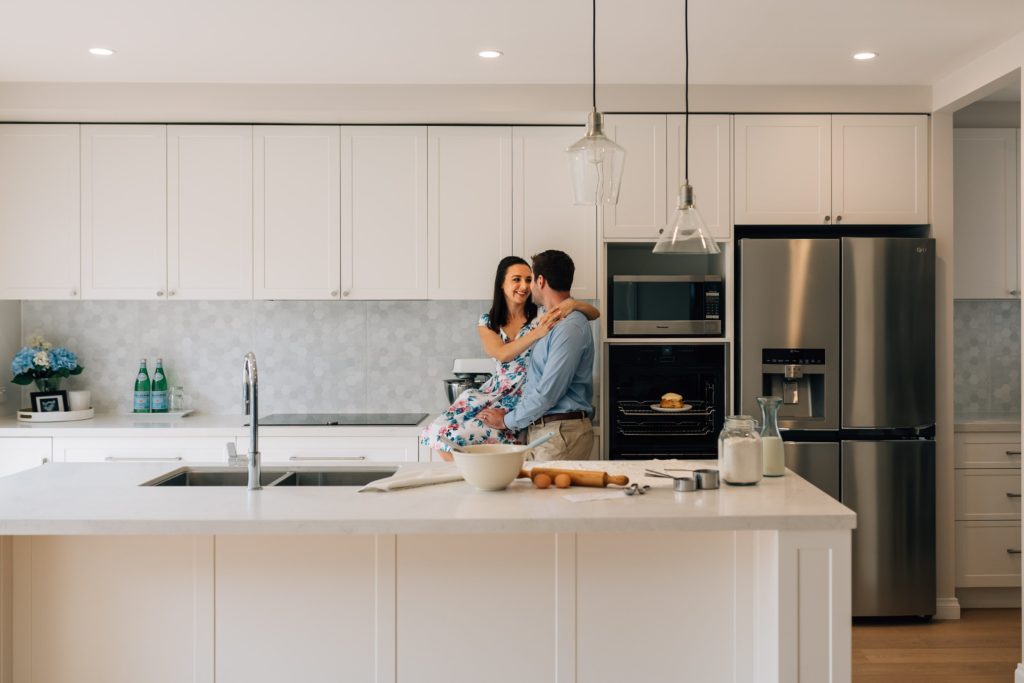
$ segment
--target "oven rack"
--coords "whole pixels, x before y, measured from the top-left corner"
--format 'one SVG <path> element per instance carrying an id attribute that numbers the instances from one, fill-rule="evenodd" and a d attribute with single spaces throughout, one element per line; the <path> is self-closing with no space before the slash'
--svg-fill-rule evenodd
<path id="1" fill-rule="evenodd" d="M 617 402 L 618 414 L 633 417 L 655 417 L 659 418 L 659 423 L 674 419 L 711 418 L 716 410 L 709 402 L 700 400 L 686 401 L 687 405 L 694 406 L 690 411 L 674 413 L 658 412 L 649 407 L 659 402 L 658 400 L 644 401 L 622 400 Z"/>
<path id="2" fill-rule="evenodd" d="M 703 422 L 698 424 L 688 425 L 641 422 L 625 422 L 620 420 L 617 427 L 618 433 L 623 436 L 657 436 L 661 437 L 672 436 L 710 436 L 713 432 L 713 428 L 709 423 Z"/>

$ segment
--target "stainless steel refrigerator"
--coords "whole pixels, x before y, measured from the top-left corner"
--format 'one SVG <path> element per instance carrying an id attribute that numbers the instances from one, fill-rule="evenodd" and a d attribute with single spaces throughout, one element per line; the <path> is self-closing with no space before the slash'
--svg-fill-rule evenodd
<path id="1" fill-rule="evenodd" d="M 787 466 L 858 513 L 857 527 L 853 533 L 853 616 L 933 615 L 935 610 L 935 250 L 932 238 L 844 238 L 778 239 L 746 238 L 739 240 L 738 412 L 759 416 L 755 396 L 782 395 L 781 418 Z"/>

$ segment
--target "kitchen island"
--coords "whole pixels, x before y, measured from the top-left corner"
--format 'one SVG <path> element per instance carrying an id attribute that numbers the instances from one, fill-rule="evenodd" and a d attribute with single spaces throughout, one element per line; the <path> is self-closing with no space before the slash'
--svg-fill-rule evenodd
<path id="1" fill-rule="evenodd" d="M 679 494 L 657 479 L 646 495 L 574 502 L 568 496 L 605 493 L 596 489 L 536 490 L 523 479 L 501 493 L 477 493 L 463 481 L 390 493 L 358 492 L 352 487 L 270 488 L 250 493 L 242 487 L 143 487 L 138 485 L 177 468 L 169 463 L 51 464 L 0 480 L 0 683 L 240 681 L 516 681 L 597 682 L 610 681 L 850 681 L 850 534 L 856 515 L 794 474 L 747 487 Z M 644 464 L 604 462 L 584 464 L 639 477 Z M 450 465 L 417 463 L 402 468 L 442 468 Z"/>

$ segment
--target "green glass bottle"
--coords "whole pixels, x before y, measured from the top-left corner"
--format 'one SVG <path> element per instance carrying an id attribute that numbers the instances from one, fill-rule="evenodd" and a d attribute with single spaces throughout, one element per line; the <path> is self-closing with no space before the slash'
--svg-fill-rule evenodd
<path id="1" fill-rule="evenodd" d="M 156 362 L 156 366 L 153 377 L 151 396 L 151 412 L 156 413 L 164 413 L 168 412 L 168 383 L 163 369 L 162 360 L 158 358 Z"/>
<path id="2" fill-rule="evenodd" d="M 147 413 L 151 412 L 151 405 L 150 398 L 151 384 L 145 359 L 141 359 L 134 387 L 133 412 L 140 413 Z"/>

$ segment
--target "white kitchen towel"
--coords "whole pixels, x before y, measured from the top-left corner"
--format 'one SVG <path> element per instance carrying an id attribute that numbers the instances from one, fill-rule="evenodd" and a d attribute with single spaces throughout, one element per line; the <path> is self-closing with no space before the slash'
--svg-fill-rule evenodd
<path id="1" fill-rule="evenodd" d="M 374 481 L 359 489 L 359 492 L 374 491 L 384 492 L 464 480 L 462 476 L 452 463 L 451 467 L 435 468 L 404 472 L 400 470 L 390 477 Z"/>

